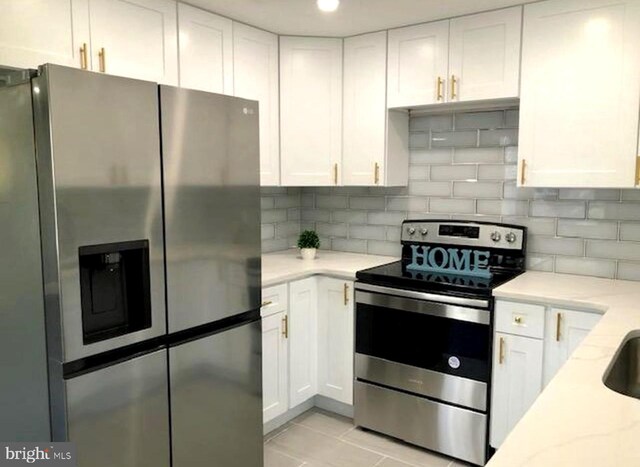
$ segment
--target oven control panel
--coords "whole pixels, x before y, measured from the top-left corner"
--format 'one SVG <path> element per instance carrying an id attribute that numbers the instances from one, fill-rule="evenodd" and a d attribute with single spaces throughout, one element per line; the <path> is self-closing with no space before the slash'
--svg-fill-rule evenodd
<path id="1" fill-rule="evenodd" d="M 476 248 L 481 247 L 488 247 L 517 250 L 522 250 L 525 242 L 526 231 L 525 227 L 506 224 L 479 223 L 462 221 L 422 221 L 418 220 L 414 221 L 408 220 L 403 223 L 401 238 L 403 242 L 414 243 L 434 243 L 467 246 Z"/>

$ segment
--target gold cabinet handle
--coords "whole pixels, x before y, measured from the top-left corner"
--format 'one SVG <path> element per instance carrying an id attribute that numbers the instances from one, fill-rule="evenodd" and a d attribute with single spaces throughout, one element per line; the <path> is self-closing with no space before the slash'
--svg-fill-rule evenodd
<path id="1" fill-rule="evenodd" d="M 524 159 L 522 159 L 520 170 L 520 184 L 521 186 L 525 184 L 526 176 L 525 177 L 526 171 L 526 160 Z"/>
<path id="2" fill-rule="evenodd" d="M 500 337 L 499 340 L 499 364 L 503 364 L 505 358 L 504 353 L 504 338 Z"/>
<path id="3" fill-rule="evenodd" d="M 376 185 L 379 184 L 379 164 L 376 162 L 374 165 L 374 182 Z"/>
<path id="4" fill-rule="evenodd" d="M 444 80 L 439 76 L 438 75 L 437 82 L 437 101 L 441 101 L 444 97 L 443 94 Z"/>
<path id="5" fill-rule="evenodd" d="M 337 185 L 338 183 L 338 165 L 336 162 L 334 165 L 333 176 L 334 174 L 334 184 Z"/>
<path id="6" fill-rule="evenodd" d="M 282 334 L 286 340 L 288 337 L 288 315 L 285 315 L 282 319 Z"/>
<path id="7" fill-rule="evenodd" d="M 640 154 L 637 158 L 636 165 L 636 185 L 640 185 Z"/>
<path id="8" fill-rule="evenodd" d="M 344 301 L 344 305 L 348 305 L 349 300 L 348 295 L 349 287 L 347 283 L 345 283 L 343 289 Z"/>
<path id="9" fill-rule="evenodd" d="M 98 53 L 99 61 L 99 71 L 102 72 L 106 72 L 106 54 L 105 49 L 103 46 Z"/>
<path id="10" fill-rule="evenodd" d="M 517 324 L 522 324 L 523 322 L 523 318 L 521 316 L 518 316 L 514 317 L 514 323 Z"/>
<path id="11" fill-rule="evenodd" d="M 261 303 L 261 307 L 264 307 L 272 304 L 274 302 L 270 301 L 264 301 Z"/>
<path id="12" fill-rule="evenodd" d="M 80 52 L 80 63 L 81 69 L 85 70 L 88 68 L 87 53 L 87 44 L 83 43 L 79 50 Z"/>
<path id="13" fill-rule="evenodd" d="M 456 93 L 456 86 L 457 80 L 454 74 L 451 77 L 451 99 L 455 99 L 458 97 Z"/>
<path id="14" fill-rule="evenodd" d="M 562 315 L 561 313 L 557 313 L 556 326 L 556 341 L 559 342 L 561 338 L 561 329 Z"/>

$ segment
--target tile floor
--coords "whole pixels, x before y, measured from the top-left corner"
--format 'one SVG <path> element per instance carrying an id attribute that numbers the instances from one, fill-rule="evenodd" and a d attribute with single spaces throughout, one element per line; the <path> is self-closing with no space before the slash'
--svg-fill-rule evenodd
<path id="1" fill-rule="evenodd" d="M 460 467 L 468 465 L 410 445 L 394 439 L 355 427 L 350 419 L 313 408 L 271 433 L 265 436 L 265 467 L 405 467 L 416 466 L 435 467 Z"/>

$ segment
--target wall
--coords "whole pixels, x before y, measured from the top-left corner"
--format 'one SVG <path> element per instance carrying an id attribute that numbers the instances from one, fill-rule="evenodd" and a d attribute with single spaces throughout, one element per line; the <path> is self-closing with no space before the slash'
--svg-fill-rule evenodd
<path id="1" fill-rule="evenodd" d="M 322 248 L 373 254 L 399 255 L 400 224 L 405 218 L 444 219 L 473 219 L 514 223 L 529 226 L 528 268 L 534 270 L 640 280 L 640 190 L 574 189 L 516 189 L 518 110 L 506 110 L 417 117 L 412 117 L 410 127 L 411 153 L 409 186 L 401 188 L 376 188 L 372 187 L 280 189 L 279 193 L 265 193 L 263 214 L 268 222 L 263 232 L 266 238 L 265 252 L 294 245 L 298 229 L 315 228 L 321 237 Z"/>

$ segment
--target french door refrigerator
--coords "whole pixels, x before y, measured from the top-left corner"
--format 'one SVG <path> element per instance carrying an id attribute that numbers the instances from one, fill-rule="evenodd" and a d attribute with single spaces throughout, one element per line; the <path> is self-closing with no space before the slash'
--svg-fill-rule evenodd
<path id="1" fill-rule="evenodd" d="M 259 467 L 262 463 L 261 356 L 259 313 L 260 263 L 257 102 L 165 87 L 156 84 L 47 64 L 35 72 L 0 73 L 0 162 L 13 177 L 0 194 L 0 219 L 16 227 L 7 230 L 0 248 L 4 257 L 15 260 L 15 279 L 1 281 L 2 310 L 1 348 L 4 353 L 24 356 L 24 362 L 3 357 L 2 367 L 13 380 L 11 385 L 2 385 L 3 431 L 6 441 L 72 441 L 77 445 L 79 467 L 180 467 L 206 465 Z M 31 424 L 17 423 L 15 432 L 4 429 L 23 414 L 32 415 Z M 48 405 L 48 418 L 41 410 Z"/>

